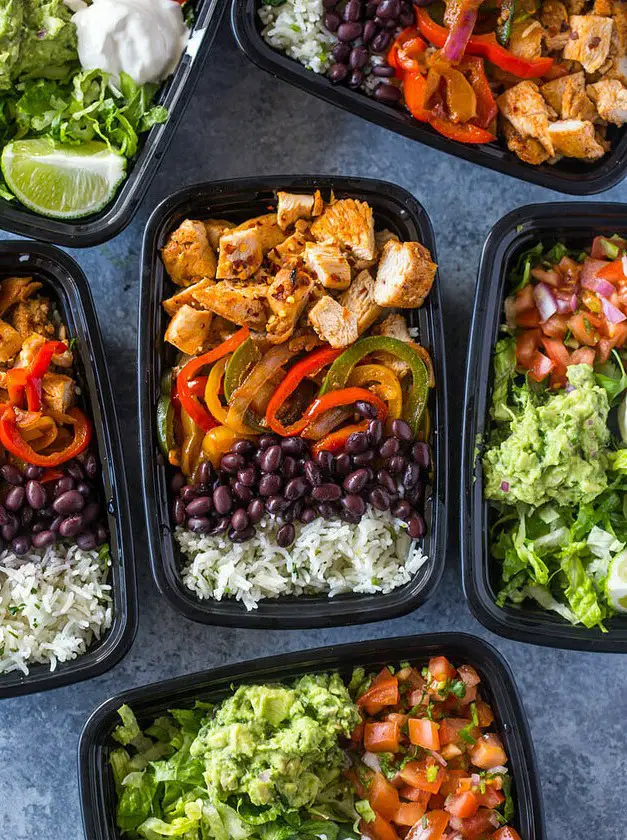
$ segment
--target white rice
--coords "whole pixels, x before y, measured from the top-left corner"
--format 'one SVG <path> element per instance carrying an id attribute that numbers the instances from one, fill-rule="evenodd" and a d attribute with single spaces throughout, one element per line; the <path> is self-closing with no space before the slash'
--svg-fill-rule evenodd
<path id="1" fill-rule="evenodd" d="M 318 73 L 324 73 L 333 61 L 329 51 L 336 42 L 336 37 L 325 29 L 323 22 L 323 11 L 322 0 L 290 0 L 278 6 L 273 6 L 262 3 L 259 9 L 259 15 L 263 24 L 262 35 L 269 45 L 303 64 L 306 68 Z"/>
<path id="2" fill-rule="evenodd" d="M 427 560 L 419 546 L 410 539 L 404 523 L 369 507 L 359 524 L 355 525 L 338 520 L 329 521 L 319 518 L 306 525 L 296 522 L 296 541 L 287 549 L 279 547 L 274 536 L 277 526 L 272 520 L 259 524 L 255 537 L 245 543 L 233 544 L 225 535 L 201 536 L 182 528 L 176 528 L 175 537 L 189 561 L 182 569 L 183 584 L 202 599 L 236 598 L 250 610 L 255 609 L 261 599 L 327 592 L 329 598 L 342 593 L 386 593 L 407 583 Z"/>
<path id="3" fill-rule="evenodd" d="M 33 551 L 21 558 L 6 549 L 0 555 L 0 674 L 18 670 L 28 675 L 30 663 L 48 664 L 52 672 L 58 663 L 73 659 L 86 652 L 90 644 L 111 626 L 112 614 L 111 586 L 106 583 L 110 565 L 108 552 L 100 557 L 98 551 L 83 551 L 76 546 L 60 545 Z"/>

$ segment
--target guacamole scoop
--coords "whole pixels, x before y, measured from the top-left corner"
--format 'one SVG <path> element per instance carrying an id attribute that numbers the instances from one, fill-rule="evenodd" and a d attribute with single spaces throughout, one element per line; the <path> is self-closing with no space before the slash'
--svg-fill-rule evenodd
<path id="1" fill-rule="evenodd" d="M 537 404 L 528 396 L 520 412 L 512 417 L 508 435 L 502 442 L 487 449 L 483 459 L 486 499 L 512 503 L 521 502 L 536 506 L 549 502 L 562 506 L 589 502 L 606 489 L 608 461 L 606 451 L 610 438 L 607 422 L 609 405 L 606 391 L 595 383 L 593 368 L 588 365 L 568 366 L 567 374 L 571 388 L 549 395 L 545 402 Z"/>
<path id="2" fill-rule="evenodd" d="M 242 686 L 218 708 L 215 715 L 202 728 L 191 746 L 191 756 L 204 760 L 207 789 L 220 801 L 237 802 L 237 809 L 245 819 L 254 816 L 256 823 L 270 821 L 289 811 L 312 805 L 320 794 L 331 786 L 343 783 L 341 772 L 348 764 L 338 740 L 340 736 L 348 737 L 360 720 L 358 711 L 338 674 L 304 675 L 291 688 L 280 685 L 258 685 Z"/>

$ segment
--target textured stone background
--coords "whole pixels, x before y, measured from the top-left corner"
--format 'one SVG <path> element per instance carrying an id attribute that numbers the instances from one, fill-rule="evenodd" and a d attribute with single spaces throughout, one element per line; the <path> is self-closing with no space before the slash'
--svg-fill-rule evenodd
<path id="1" fill-rule="evenodd" d="M 467 339 L 476 274 L 482 245 L 490 228 L 505 213 L 524 204 L 560 200 L 560 195 L 495 174 L 419 145 L 323 103 L 257 70 L 237 49 L 225 20 L 170 150 L 133 224 L 118 238 L 98 248 L 73 252 L 91 281 L 110 363 L 131 486 L 140 596 L 140 627 L 134 646 L 123 662 L 108 674 L 86 683 L 35 696 L 0 702 L 0 835 L 7 840 L 78 840 L 83 837 L 77 788 L 76 751 L 79 734 L 90 711 L 115 692 L 156 680 L 249 658 L 332 643 L 434 631 L 467 631 L 488 639 L 504 654 L 514 671 L 529 717 L 539 763 L 550 840 L 620 840 L 627 836 L 624 784 L 627 774 L 627 663 L 625 657 L 551 650 L 504 641 L 488 633 L 471 617 L 461 592 L 457 524 L 460 410 Z M 138 260 L 145 223 L 153 207 L 175 189 L 194 182 L 258 174 L 312 174 L 317 173 L 378 177 L 401 184 L 425 205 L 436 231 L 448 351 L 451 450 L 450 539 L 446 574 L 433 598 L 415 614 L 393 621 L 354 628 L 300 632 L 260 632 L 196 626 L 173 612 L 159 597 L 150 577 L 142 513 L 136 431 L 136 325 L 139 287 Z M 624 200 L 627 189 L 621 186 L 603 195 L 602 200 Z"/>

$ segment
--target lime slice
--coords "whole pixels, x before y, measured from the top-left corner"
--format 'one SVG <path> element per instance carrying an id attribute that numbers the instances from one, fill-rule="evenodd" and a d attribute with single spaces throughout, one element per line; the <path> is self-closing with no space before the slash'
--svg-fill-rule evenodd
<path id="1" fill-rule="evenodd" d="M 615 555 L 610 564 L 608 575 L 606 582 L 606 589 L 609 602 L 614 609 L 620 612 L 627 613 L 627 548 Z"/>
<path id="2" fill-rule="evenodd" d="M 1 161 L 2 172 L 8 186 L 19 200 L 30 209 L 42 215 L 64 219 L 77 218 L 98 212 L 111 200 L 125 175 L 126 161 L 124 157 L 110 150 L 105 143 L 93 141 L 77 146 L 58 144 L 48 138 L 18 140 L 8 144 L 3 151 Z"/>

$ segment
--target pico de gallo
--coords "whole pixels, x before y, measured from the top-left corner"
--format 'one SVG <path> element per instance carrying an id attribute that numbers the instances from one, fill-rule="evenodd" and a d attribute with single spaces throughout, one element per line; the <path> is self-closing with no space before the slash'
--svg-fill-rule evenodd
<path id="1" fill-rule="evenodd" d="M 353 763 L 348 773 L 360 799 L 356 807 L 362 818 L 359 826 L 361 834 L 371 840 L 441 840 L 446 839 L 466 840 L 521 840 L 518 833 L 510 824 L 514 814 L 508 759 L 503 743 L 494 726 L 495 715 L 480 691 L 481 679 L 474 666 L 466 664 L 455 666 L 444 656 L 434 656 L 423 669 L 402 662 L 399 669 L 387 665 L 376 675 L 365 676 L 362 668 L 353 674 L 352 687 L 363 719 L 352 735 L 353 744 L 349 752 Z"/>

